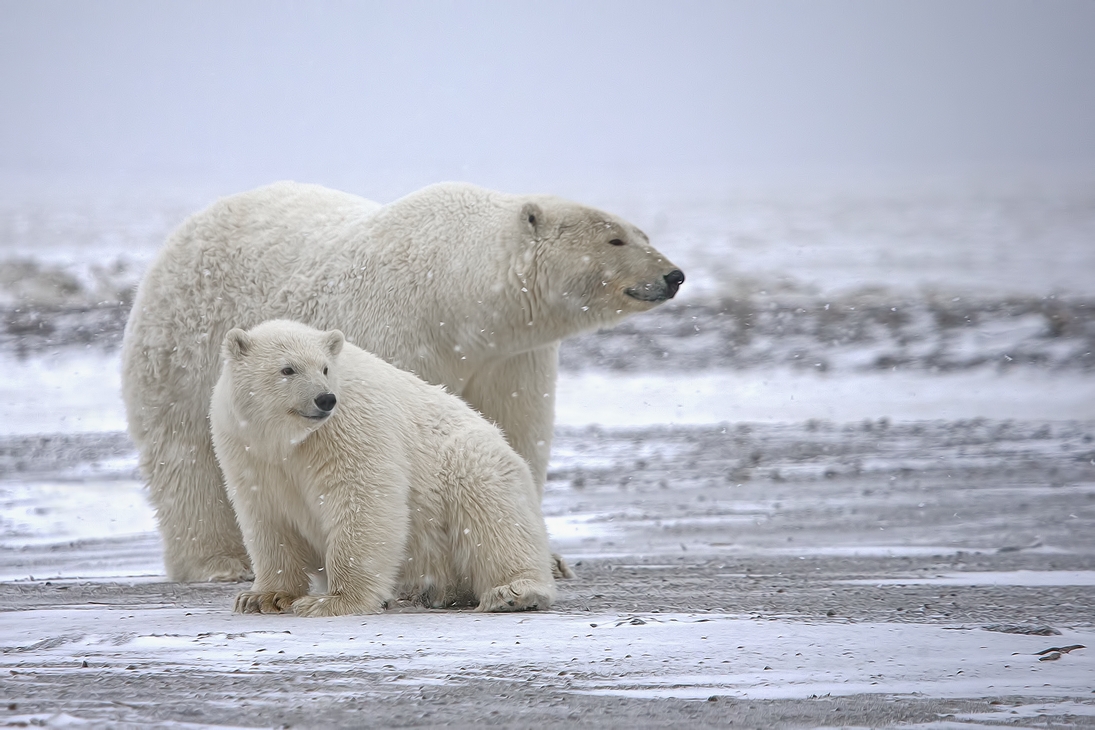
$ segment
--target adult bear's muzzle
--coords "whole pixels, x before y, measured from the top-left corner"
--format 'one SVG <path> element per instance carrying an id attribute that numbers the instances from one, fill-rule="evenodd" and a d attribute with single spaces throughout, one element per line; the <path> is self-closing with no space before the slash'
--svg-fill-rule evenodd
<path id="1" fill-rule="evenodd" d="M 661 302 L 674 297 L 685 279 L 683 272 L 677 268 L 662 277 L 662 281 L 646 282 L 639 286 L 631 287 L 625 290 L 626 294 L 634 299 L 649 302 Z"/>
<path id="2" fill-rule="evenodd" d="M 669 299 L 673 298 L 679 289 L 680 285 L 685 281 L 685 277 L 682 271 L 678 269 L 675 269 L 664 276 L 666 288 L 666 294 L 665 299 Z"/>

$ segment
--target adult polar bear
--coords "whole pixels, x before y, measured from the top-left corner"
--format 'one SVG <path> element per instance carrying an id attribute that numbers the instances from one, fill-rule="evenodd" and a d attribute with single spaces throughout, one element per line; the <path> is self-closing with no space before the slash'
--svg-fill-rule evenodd
<path id="1" fill-rule="evenodd" d="M 500 426 L 513 448 L 527 460 L 541 496 L 552 440 L 558 345 L 562 338 L 611 323 L 673 297 L 685 276 L 650 245 L 642 231 L 615 216 L 554 197 L 508 195 L 461 183 L 435 184 L 385 206 L 314 185 L 280 183 L 223 199 L 188 219 L 170 238 L 139 287 L 124 337 L 122 382 L 130 433 L 136 444 L 163 540 L 167 573 L 175 581 L 238 580 L 250 577 L 249 560 L 214 457 L 207 415 L 221 360 L 220 345 L 230 328 L 250 328 L 268 319 L 293 319 L 321 329 L 340 329 L 357 345 L 456 394 Z"/>

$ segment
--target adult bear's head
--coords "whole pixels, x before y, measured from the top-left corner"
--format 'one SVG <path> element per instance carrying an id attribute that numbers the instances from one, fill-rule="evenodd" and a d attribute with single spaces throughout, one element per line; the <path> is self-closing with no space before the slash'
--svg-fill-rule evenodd
<path id="1" fill-rule="evenodd" d="M 645 311 L 675 296 L 685 278 L 683 272 L 652 247 L 646 234 L 633 225 L 611 214 L 552 196 L 522 196 L 514 214 L 524 243 L 518 274 L 527 281 L 535 308 L 569 311 L 592 326 L 613 322 L 629 314 Z"/>

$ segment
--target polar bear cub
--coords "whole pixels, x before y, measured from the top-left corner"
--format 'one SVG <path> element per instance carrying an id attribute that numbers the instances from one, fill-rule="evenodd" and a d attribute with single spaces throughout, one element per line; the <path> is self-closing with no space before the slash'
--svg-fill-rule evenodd
<path id="1" fill-rule="evenodd" d="M 494 427 L 460 399 L 348 343 L 339 330 L 323 332 L 293 321 L 271 320 L 246 331 L 232 328 L 223 342 L 223 369 L 213 392 L 210 414 L 214 446 L 255 572 L 254 585 L 236 597 L 235 611 L 326 616 L 380 612 L 393 598 L 412 598 L 434 607 L 476 603 L 479 611 L 505 611 L 549 608 L 555 597 L 551 555 L 537 489 L 528 467 Z M 312 577 L 326 578 L 327 595 L 307 595 Z"/>

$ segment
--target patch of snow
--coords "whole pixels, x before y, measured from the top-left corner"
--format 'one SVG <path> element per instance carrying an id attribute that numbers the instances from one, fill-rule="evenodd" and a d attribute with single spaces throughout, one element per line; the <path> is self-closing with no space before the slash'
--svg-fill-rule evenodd
<path id="1" fill-rule="evenodd" d="M 65 712 L 51 714 L 45 713 L 7 715 L 0 719 L 0 727 L 27 727 L 52 729 L 75 728 L 103 728 L 103 723 L 101 719 L 84 719 Z M 164 730 L 255 730 L 254 726 L 247 727 L 173 721 L 157 721 L 155 727 Z"/>
<path id="2" fill-rule="evenodd" d="M 813 419 L 848 422 L 885 417 L 895 420 L 961 419 L 977 418 L 1047 420 L 1089 419 L 1095 416 L 1095 379 L 1081 373 L 1053 373 L 1023 370 L 1004 372 L 981 371 L 938 374 L 894 372 L 833 374 L 772 370 L 761 372 L 695 372 L 648 375 L 627 375 L 593 371 L 559 373 L 556 403 L 556 423 L 561 426 L 639 426 L 663 424 L 713 424 L 725 422 L 793 422 Z M 90 350 L 82 351 L 61 350 L 46 357 L 23 359 L 0 353 L 0 365 L 7 375 L 0 384 L 0 435 L 125 431 L 126 417 L 120 394 L 120 354 Z M 582 454 L 581 459 L 596 459 L 593 454 Z"/>
<path id="3" fill-rule="evenodd" d="M 932 576 L 902 578 L 841 580 L 837 583 L 864 585 L 934 585 L 957 586 L 979 586 L 992 585 L 1037 587 L 1052 586 L 1095 586 L 1095 571 L 1073 570 L 1057 570 L 1045 571 L 1020 570 L 1016 571 L 986 572 L 973 571 L 949 573 Z"/>
<path id="4" fill-rule="evenodd" d="M 612 526 L 603 522 L 603 515 L 597 514 L 566 514 L 568 515 L 545 516 L 549 537 L 554 542 L 568 543 L 574 541 L 583 541 L 591 538 L 600 539 L 610 536 L 615 532 Z"/>
<path id="5" fill-rule="evenodd" d="M 972 549 L 968 547 L 961 547 L 938 545 L 826 545 L 792 548 L 778 548 L 750 547 L 749 551 L 761 554 L 784 555 L 800 557 L 904 557 L 931 556 L 952 556 L 961 553 L 975 555 L 980 554 L 995 553 L 998 549 Z M 1047 546 L 1025 549 L 1026 553 L 1044 554 L 1049 553 L 1064 554 L 1069 551 Z M 864 584 L 873 585 L 881 582 L 876 580 L 866 580 Z M 920 582 L 915 578 L 901 583 L 911 583 Z"/>
<path id="6" fill-rule="evenodd" d="M 17 358 L 8 352 L 0 353 L 0 366 L 6 375 L 0 382 L 0 432 L 6 435 L 52 433 L 124 431 L 126 427 L 124 408 L 121 400 L 120 357 L 119 353 L 106 353 L 96 349 L 83 351 L 61 350 L 44 357 Z"/>
<path id="7" fill-rule="evenodd" d="M 308 619 L 291 616 L 235 615 L 225 608 L 130 607 L 123 609 L 89 607 L 0 612 L 0 639 L 12 649 L 0 656 L 0 670 L 18 670 L 30 652 L 53 673 L 123 673 L 130 667 L 167 676 L 176 671 L 290 673 L 301 660 L 323 667 L 385 674 L 387 665 L 399 666 L 399 678 L 416 684 L 436 682 L 451 676 L 481 678 L 545 672 L 554 677 L 566 671 L 571 691 L 632 697 L 702 699 L 715 695 L 749 699 L 800 699 L 822 695 L 883 694 L 922 694 L 935 697 L 1007 696 L 1041 698 L 1082 696 L 1095 684 L 1095 653 L 1076 650 L 1058 662 L 1039 662 L 1036 653 L 1046 648 L 1046 638 L 915 624 L 788 624 L 711 614 L 561 615 L 548 612 L 519 615 L 481 615 L 469 612 L 389 613 L 375 616 Z M 1069 630 L 1054 642 L 1095 646 L 1095 630 Z"/>
<path id="8" fill-rule="evenodd" d="M 141 484 L 135 480 L 62 482 L 50 481 L 0 482 L 0 546 L 8 547 L 65 542 L 76 540 L 114 538 L 154 533 L 156 529 L 154 514 Z"/>
<path id="9" fill-rule="evenodd" d="M 656 375 L 634 376 L 596 372 L 561 373 L 558 380 L 556 423 L 562 425 L 640 426 L 662 424 L 712 424 L 724 422 L 793 422 L 813 419 L 848 422 L 886 417 L 893 420 L 964 419 L 977 418 L 1047 420 L 1091 419 L 1095 414 L 1095 378 L 1080 374 L 1021 372 L 963 372 L 932 375 L 897 372 L 831 376 L 779 370 L 763 372 L 692 372 L 675 376 Z"/>
<path id="10" fill-rule="evenodd" d="M 17 548 L 4 547 L 0 549 L 16 551 L 17 559 L 6 559 L 0 562 L 0 581 L 105 582 L 120 583 L 129 585 L 165 581 L 162 543 L 159 535 L 154 532 L 140 535 L 113 539 L 92 539 L 44 544 L 26 544 Z"/>
<path id="11" fill-rule="evenodd" d="M 999 727 L 995 723 L 1021 718 L 1055 717 L 1068 715 L 1080 717 L 1095 717 L 1095 704 L 1087 704 L 1076 702 L 1047 702 L 1034 704 L 1019 704 L 1012 706 L 1003 705 L 995 713 L 956 713 L 954 718 L 962 720 L 976 721 L 980 720 L 994 722 L 993 727 Z"/>

